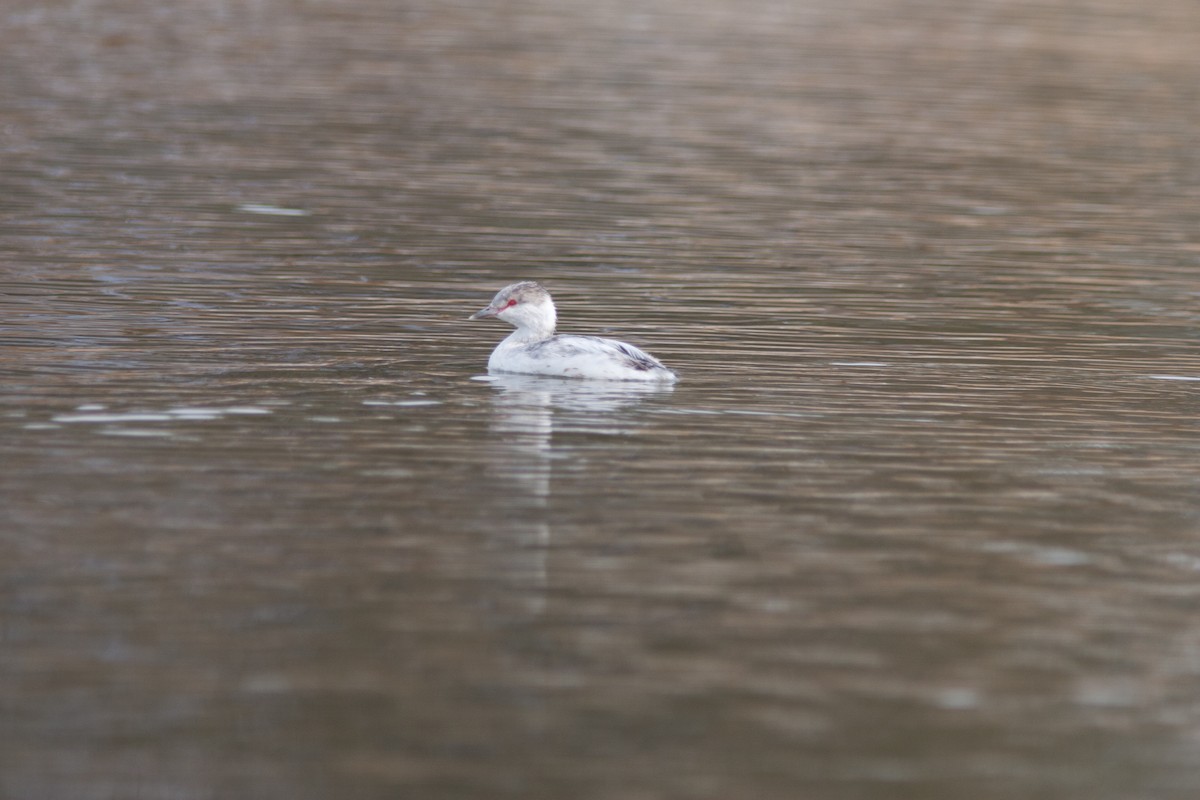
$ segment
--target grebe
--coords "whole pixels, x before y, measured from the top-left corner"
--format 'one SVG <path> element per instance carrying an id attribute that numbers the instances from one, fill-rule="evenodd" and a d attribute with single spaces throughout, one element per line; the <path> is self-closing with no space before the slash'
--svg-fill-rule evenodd
<path id="1" fill-rule="evenodd" d="M 590 379 L 673 382 L 678 376 L 659 361 L 635 346 L 607 338 L 571 335 L 555 335 L 556 311 L 549 293 L 536 282 L 524 281 L 509 285 L 500 291 L 487 307 L 472 315 L 469 319 L 498 318 L 514 326 L 516 330 L 496 347 L 488 361 L 488 372 L 525 374 Z"/>

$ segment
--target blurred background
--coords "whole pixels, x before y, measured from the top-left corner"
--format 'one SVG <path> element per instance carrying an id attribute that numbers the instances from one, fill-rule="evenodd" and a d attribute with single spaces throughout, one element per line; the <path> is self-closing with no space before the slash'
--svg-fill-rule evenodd
<path id="1" fill-rule="evenodd" d="M 7 0 L 0 19 L 0 798 L 189 798 L 509 798 L 1156 799 L 1200 796 L 1200 359 L 1196 354 L 1200 265 L 1200 6 L 1180 0 L 801 0 L 403 0 Z M 682 374 L 674 388 L 485 376 L 486 358 L 507 327 L 464 319 L 517 279 L 541 280 L 555 296 L 562 331 L 612 335 L 646 348 Z"/>

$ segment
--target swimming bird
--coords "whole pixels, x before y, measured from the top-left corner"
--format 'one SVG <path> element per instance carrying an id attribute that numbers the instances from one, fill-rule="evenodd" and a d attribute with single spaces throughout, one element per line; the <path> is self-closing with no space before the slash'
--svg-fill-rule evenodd
<path id="1" fill-rule="evenodd" d="M 555 306 L 548 291 L 536 282 L 522 281 L 510 285 L 499 291 L 488 306 L 472 315 L 469 319 L 497 318 L 517 328 L 495 348 L 488 361 L 488 372 L 524 374 L 587 379 L 674 382 L 678 376 L 652 356 L 630 344 L 606 338 L 555 333 L 557 317 Z"/>

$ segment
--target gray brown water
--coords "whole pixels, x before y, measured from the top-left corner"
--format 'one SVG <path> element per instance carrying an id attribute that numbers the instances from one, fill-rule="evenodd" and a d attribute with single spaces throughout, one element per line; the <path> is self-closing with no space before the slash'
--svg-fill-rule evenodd
<path id="1" fill-rule="evenodd" d="M 1193 798 L 1200 795 L 1200 155 L 1200 6 L 1187 2 L 946 0 L 482 2 L 16 2 L 0 10 L 0 356 L 4 379 L 0 407 L 0 796 L 15 798 L 921 798 Z M 683 375 L 674 389 L 480 376 L 503 326 L 464 320 L 514 279 L 540 279 L 556 294 L 563 330 L 611 334 L 645 347 Z"/>

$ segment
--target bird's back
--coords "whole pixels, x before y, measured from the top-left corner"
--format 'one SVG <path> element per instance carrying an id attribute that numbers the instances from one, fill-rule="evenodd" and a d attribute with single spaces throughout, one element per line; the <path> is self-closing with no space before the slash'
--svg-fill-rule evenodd
<path id="1" fill-rule="evenodd" d="M 511 343 L 507 340 L 498 346 L 489 360 L 489 370 L 496 371 L 564 377 L 617 380 L 660 381 L 675 381 L 676 375 L 655 358 L 631 344 L 601 337 L 570 335 L 558 335 L 530 343 Z"/>

